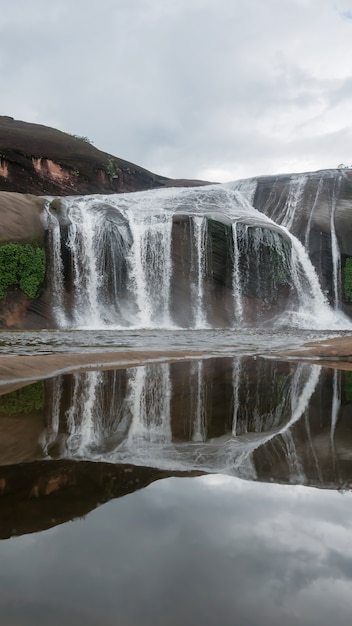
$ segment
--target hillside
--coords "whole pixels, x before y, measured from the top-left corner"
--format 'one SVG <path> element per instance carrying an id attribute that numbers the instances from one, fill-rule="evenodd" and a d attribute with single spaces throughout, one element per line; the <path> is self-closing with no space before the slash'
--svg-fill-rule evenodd
<path id="1" fill-rule="evenodd" d="M 153 173 L 136 165 L 99 150 L 92 145 L 87 138 L 75 136 L 46 126 L 19 121 L 7 116 L 0 116 L 0 191 L 15 192 L 38 195 L 66 195 L 126 192 L 169 186 L 202 184 L 201 181 L 180 181 L 168 179 Z"/>

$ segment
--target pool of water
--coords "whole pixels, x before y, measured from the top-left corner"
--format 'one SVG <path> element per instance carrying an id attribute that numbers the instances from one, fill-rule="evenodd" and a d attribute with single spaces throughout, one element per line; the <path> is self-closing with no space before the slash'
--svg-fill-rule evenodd
<path id="1" fill-rule="evenodd" d="M 209 624 L 232 625 L 344 626 L 350 622 L 352 565 L 351 533 L 352 439 L 352 373 L 307 363 L 269 359 L 264 355 L 287 346 L 288 336 L 266 333 L 246 336 L 207 332 L 195 333 L 170 333 L 157 333 L 133 334 L 78 331 L 69 333 L 2 333 L 2 341 L 16 354 L 64 351 L 165 347 L 204 349 L 208 358 L 190 362 L 160 363 L 119 370 L 66 374 L 27 385 L 0 396 L 0 612 L 3 625 L 40 626 L 45 624 L 149 626 Z M 304 340 L 318 337 L 312 332 Z"/>
<path id="2" fill-rule="evenodd" d="M 145 489 L 106 504 L 84 518 L 51 529 L 0 543 L 1 613 L 3 623 L 21 626 L 36 626 L 50 622 L 54 626 L 83 624 L 90 626 L 124 624 L 137 626 L 192 625 L 200 623 L 207 625 L 261 624 L 297 626 L 346 625 L 350 620 L 352 601 L 350 592 L 352 571 L 351 526 L 351 495 L 297 486 L 267 485 L 219 476 L 194 478 L 169 478 L 153 484 Z"/>

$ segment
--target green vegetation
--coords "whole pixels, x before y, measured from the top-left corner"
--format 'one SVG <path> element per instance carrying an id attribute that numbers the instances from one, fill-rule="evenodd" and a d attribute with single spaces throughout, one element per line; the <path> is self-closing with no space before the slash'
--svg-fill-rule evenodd
<path id="1" fill-rule="evenodd" d="M 9 287 L 19 287 L 29 298 L 35 298 L 39 296 L 41 286 L 44 280 L 46 268 L 46 260 L 45 249 L 38 247 L 34 247 L 28 244 L 10 243 L 0 246 L 0 298 L 4 298 Z"/>
<path id="2" fill-rule="evenodd" d="M 346 402 L 351 403 L 352 401 L 352 371 L 344 371 L 343 374 L 343 389 L 345 397 Z"/>
<path id="3" fill-rule="evenodd" d="M 347 258 L 345 262 L 344 270 L 343 275 L 343 279 L 344 297 L 346 302 L 352 302 L 352 258 Z"/>
<path id="4" fill-rule="evenodd" d="M 272 269 L 271 270 L 276 286 L 282 286 L 287 284 L 289 280 L 288 269 L 285 260 L 284 254 L 273 247 L 269 247 L 269 265 L 268 270 Z"/>
<path id="5" fill-rule="evenodd" d="M 82 136 L 74 134 L 71 134 L 72 138 L 73 136 L 74 138 L 89 144 L 92 145 L 93 145 L 93 142 L 86 136 Z"/>
<path id="6" fill-rule="evenodd" d="M 40 410 L 44 407 L 45 392 L 44 381 L 38 381 L 38 382 L 14 391 L 8 394 L 0 396 L 0 414 L 3 415 L 12 416 L 24 413 L 29 413 Z"/>
<path id="7" fill-rule="evenodd" d="M 106 172 L 110 178 L 114 177 L 116 174 L 116 168 L 113 160 L 110 156 L 108 159 L 108 163 L 104 163 L 103 162 L 102 167 Z"/>

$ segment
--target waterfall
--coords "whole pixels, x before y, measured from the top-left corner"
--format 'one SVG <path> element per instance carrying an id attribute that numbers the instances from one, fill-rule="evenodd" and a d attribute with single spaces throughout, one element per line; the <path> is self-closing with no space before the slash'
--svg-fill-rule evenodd
<path id="1" fill-rule="evenodd" d="M 233 232 L 232 231 L 233 239 L 233 247 L 234 251 L 233 256 L 233 292 L 234 304 L 235 318 L 236 322 L 241 323 L 243 322 L 243 299 L 241 281 L 240 254 L 238 239 L 238 230 L 237 232 L 238 225 L 235 221 L 232 226 Z"/>
<path id="2" fill-rule="evenodd" d="M 64 297 L 64 270 L 61 253 L 61 233 L 60 224 L 56 216 L 51 213 L 48 202 L 44 210 L 44 223 L 47 227 L 49 246 L 51 253 L 49 257 L 51 282 L 51 291 L 53 316 L 59 326 L 63 328 L 67 326 L 67 321 L 65 312 Z"/>
<path id="3" fill-rule="evenodd" d="M 196 282 L 193 286 L 193 303 L 194 327 L 199 329 L 207 326 L 204 304 L 204 280 L 206 272 L 206 241 L 206 221 L 204 217 L 194 216 L 193 219 L 194 239 L 195 261 L 194 260 L 195 269 L 192 273 L 196 275 Z"/>
<path id="4" fill-rule="evenodd" d="M 339 309 L 340 301 L 341 266 L 341 257 L 336 233 L 335 222 L 335 215 L 339 189 L 341 185 L 342 177 L 340 176 L 334 183 L 330 219 L 331 246 L 332 252 L 333 274 L 333 284 L 334 306 L 335 310 Z"/>
<path id="5" fill-rule="evenodd" d="M 317 187 L 312 207 L 310 212 L 305 234 L 304 243 L 305 249 L 309 251 L 309 242 L 312 222 L 315 211 L 318 205 L 319 198 L 320 198 L 324 183 L 324 176 L 320 176 L 319 178 Z"/>
<path id="6" fill-rule="evenodd" d="M 278 222 L 281 225 L 288 230 L 291 230 L 295 217 L 296 211 L 301 201 L 303 196 L 304 190 L 307 180 L 307 176 L 301 175 L 296 175 L 291 178 L 289 186 L 289 190 L 287 202 L 284 210 Z"/>
<path id="7" fill-rule="evenodd" d="M 99 258 L 96 243 L 97 235 L 99 231 L 100 221 L 92 211 L 87 211 L 82 203 L 76 203 L 71 209 L 70 216 L 72 221 L 67 242 L 67 246 L 71 253 L 73 268 L 74 300 L 73 313 L 74 323 L 78 326 L 84 325 L 87 319 L 93 327 L 102 325 L 101 304 L 99 293 L 103 278 L 98 266 Z"/>
<path id="8" fill-rule="evenodd" d="M 131 281 L 130 289 L 135 296 L 138 310 L 137 316 L 139 325 L 143 327 L 170 326 L 170 284 L 172 268 L 171 255 L 172 215 L 162 214 L 156 217 L 152 216 L 142 219 L 138 216 L 132 215 L 129 224 L 132 234 L 133 242 L 128 259 L 131 269 L 130 277 Z"/>
<path id="9" fill-rule="evenodd" d="M 349 326 L 349 322 L 342 313 L 338 315 L 334 314 L 329 305 L 326 297 L 321 288 L 318 277 L 313 265 L 310 260 L 304 247 L 298 239 L 294 237 L 287 231 L 290 236 L 292 246 L 291 251 L 291 274 L 294 285 L 299 298 L 299 306 L 298 311 L 291 311 L 286 315 L 286 319 L 295 325 L 310 328 L 345 328 Z"/>
<path id="10" fill-rule="evenodd" d="M 51 255 L 49 264 L 51 293 L 55 318 L 59 327 L 88 328 L 175 328 L 177 316 L 173 309 L 174 303 L 181 312 L 182 326 L 195 329 L 250 324 L 296 325 L 304 327 L 339 328 L 346 327 L 346 321 L 331 310 L 321 289 L 318 277 L 303 245 L 290 233 L 307 179 L 298 176 L 291 179 L 286 215 L 280 214 L 279 225 L 251 205 L 256 193 L 256 181 L 252 179 L 231 184 L 189 189 L 167 189 L 108 196 L 92 196 L 64 199 L 69 223 L 63 235 L 52 211 L 50 218 Z M 331 221 L 332 239 L 335 243 L 334 267 L 335 302 L 338 306 L 339 254 L 334 227 L 334 206 Z M 174 227 L 181 215 L 185 217 L 183 224 L 188 231 L 187 245 L 180 245 L 180 232 Z M 216 230 L 209 231 L 209 223 L 222 225 Z M 180 292 L 190 303 L 177 301 Z M 178 290 L 179 284 L 189 285 L 182 290 Z M 234 303 L 230 312 L 228 302 Z"/>

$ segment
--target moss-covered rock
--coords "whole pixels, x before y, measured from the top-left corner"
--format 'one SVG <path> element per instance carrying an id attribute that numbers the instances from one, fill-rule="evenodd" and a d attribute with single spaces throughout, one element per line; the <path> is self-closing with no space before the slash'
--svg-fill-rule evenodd
<path id="1" fill-rule="evenodd" d="M 4 298 L 9 288 L 19 287 L 29 298 L 37 298 L 40 294 L 40 289 L 44 281 L 46 269 L 46 254 L 44 249 L 40 247 L 34 247 L 29 244 L 22 244 L 14 242 L 0 246 L 0 299 Z"/>

